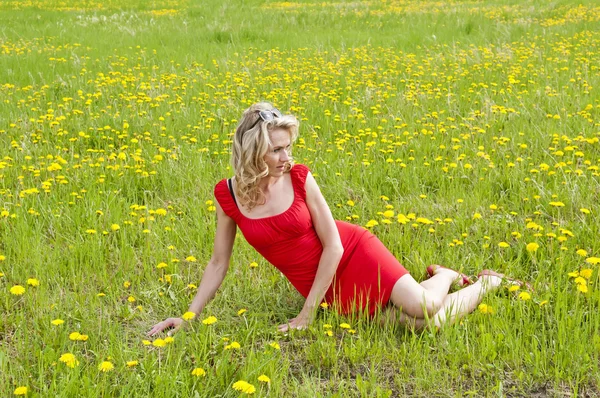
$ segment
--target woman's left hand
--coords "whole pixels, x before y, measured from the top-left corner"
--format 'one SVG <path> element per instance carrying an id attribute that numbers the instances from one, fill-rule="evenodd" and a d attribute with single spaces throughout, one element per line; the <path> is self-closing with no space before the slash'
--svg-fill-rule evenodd
<path id="1" fill-rule="evenodd" d="M 279 325 L 278 330 L 280 332 L 287 332 L 291 329 L 303 330 L 307 328 L 311 322 L 311 317 L 301 312 L 298 316 L 294 318 L 289 320 L 286 324 Z"/>

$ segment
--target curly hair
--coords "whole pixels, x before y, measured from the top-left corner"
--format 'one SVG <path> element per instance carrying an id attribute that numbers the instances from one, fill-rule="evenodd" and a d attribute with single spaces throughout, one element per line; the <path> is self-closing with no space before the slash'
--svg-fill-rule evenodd
<path id="1" fill-rule="evenodd" d="M 292 144 L 296 139 L 298 134 L 299 121 L 292 115 L 287 115 L 268 121 L 260 120 L 259 111 L 274 110 L 273 105 L 265 101 L 254 104 L 244 111 L 235 133 L 233 143 L 231 163 L 234 170 L 236 184 L 235 193 L 238 202 L 250 210 L 260 204 L 265 204 L 265 198 L 258 184 L 261 179 L 268 176 L 268 167 L 264 159 L 271 144 L 269 132 L 279 128 L 286 129 L 289 133 Z M 293 166 L 290 153 L 290 161 L 286 166 L 284 172 L 289 172 Z"/>

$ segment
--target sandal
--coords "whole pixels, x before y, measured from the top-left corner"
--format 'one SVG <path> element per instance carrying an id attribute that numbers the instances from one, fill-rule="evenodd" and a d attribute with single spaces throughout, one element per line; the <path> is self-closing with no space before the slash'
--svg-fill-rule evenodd
<path id="1" fill-rule="evenodd" d="M 484 269 L 486 270 L 482 270 L 478 275 L 478 278 L 481 278 L 483 276 L 495 276 L 501 278 L 501 279 L 509 282 L 514 285 L 517 285 L 523 287 L 523 286 L 527 288 L 528 290 L 532 291 L 534 290 L 531 284 L 532 283 L 522 281 L 514 278 L 509 277 L 504 274 L 499 273 L 495 271 L 487 269 Z"/>
<path id="2" fill-rule="evenodd" d="M 426 269 L 428 277 L 432 277 L 435 273 L 435 271 L 438 267 L 444 269 L 448 269 L 453 271 L 455 270 L 450 269 L 450 268 L 439 265 L 431 265 L 426 268 Z M 462 287 L 467 286 L 473 283 L 473 282 L 470 278 L 470 277 L 462 273 L 458 272 L 460 276 L 461 279 L 462 277 L 462 284 L 460 283 L 458 284 Z"/>

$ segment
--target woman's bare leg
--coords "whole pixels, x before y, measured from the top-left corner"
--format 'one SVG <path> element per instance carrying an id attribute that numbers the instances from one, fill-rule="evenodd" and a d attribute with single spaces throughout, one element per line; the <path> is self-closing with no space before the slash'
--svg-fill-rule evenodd
<path id="1" fill-rule="evenodd" d="M 477 282 L 451 294 L 447 295 L 437 313 L 429 319 L 417 318 L 395 308 L 390 309 L 391 312 L 389 317 L 394 319 L 400 323 L 415 329 L 421 329 L 429 325 L 434 325 L 438 327 L 451 324 L 462 317 L 474 311 L 481 302 L 485 294 L 498 288 L 501 284 L 503 278 L 496 276 L 482 276 Z"/>
<path id="2" fill-rule="evenodd" d="M 462 317 L 474 311 L 481 302 L 486 293 L 497 289 L 502 284 L 502 278 L 497 276 L 481 276 L 477 282 L 447 296 L 441 308 L 434 316 L 432 320 L 435 325 L 439 327 L 445 324 L 451 324 Z"/>
<path id="3" fill-rule="evenodd" d="M 450 269 L 437 267 L 434 276 L 428 279 L 425 284 L 416 282 L 412 276 L 408 274 L 403 276 L 395 283 L 389 300 L 404 313 L 411 317 L 421 319 L 436 314 L 443 303 L 454 280 L 460 277 L 458 273 Z"/>

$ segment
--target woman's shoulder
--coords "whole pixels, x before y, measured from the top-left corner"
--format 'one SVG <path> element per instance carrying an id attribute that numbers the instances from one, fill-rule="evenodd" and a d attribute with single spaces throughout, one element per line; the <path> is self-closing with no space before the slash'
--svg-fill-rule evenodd
<path id="1" fill-rule="evenodd" d="M 307 176 L 310 170 L 306 165 L 302 164 L 295 164 L 290 171 L 290 176 L 291 174 L 293 184 L 304 196 L 305 192 L 305 184 Z"/>
<path id="2" fill-rule="evenodd" d="M 222 200 L 226 199 L 226 195 L 230 193 L 229 192 L 227 184 L 227 179 L 224 178 L 216 183 L 213 191 L 216 199 L 217 199 L 221 204 Z"/>
<path id="3" fill-rule="evenodd" d="M 305 179 L 307 175 L 310 170 L 305 164 L 294 164 L 290 171 L 291 174 L 297 176 L 302 177 Z"/>

